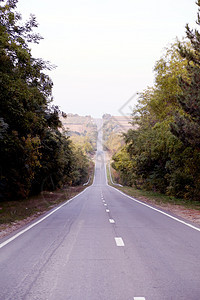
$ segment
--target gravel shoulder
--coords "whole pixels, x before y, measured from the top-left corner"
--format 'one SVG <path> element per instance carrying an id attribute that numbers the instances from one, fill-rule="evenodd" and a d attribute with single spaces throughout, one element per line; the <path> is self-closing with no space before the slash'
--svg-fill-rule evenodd
<path id="1" fill-rule="evenodd" d="M 138 200 L 142 200 L 141 201 L 154 206 L 172 214 L 182 218 L 188 221 L 198 225 L 200 226 L 200 212 L 198 209 L 188 208 L 185 207 L 181 205 L 166 203 L 168 204 L 163 203 L 161 204 L 157 204 L 157 202 L 146 198 L 141 196 L 142 197 L 138 197 Z"/>

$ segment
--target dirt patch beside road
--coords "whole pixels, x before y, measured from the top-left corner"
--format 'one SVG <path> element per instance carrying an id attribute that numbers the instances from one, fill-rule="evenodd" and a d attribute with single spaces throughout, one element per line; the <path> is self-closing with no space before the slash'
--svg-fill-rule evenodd
<path id="1" fill-rule="evenodd" d="M 7 236 L 18 230 L 47 212 L 51 209 L 68 200 L 72 198 L 86 188 L 82 186 L 78 186 L 76 187 L 70 187 L 64 190 L 60 190 L 55 192 L 43 192 L 38 196 L 22 201 L 14 201 L 4 202 L 0 204 L 0 222 L 1 220 L 0 229 L 0 238 Z"/>
<path id="2" fill-rule="evenodd" d="M 166 203 L 159 204 L 155 201 L 142 196 L 141 196 L 137 199 L 147 204 L 152 205 L 165 211 L 173 214 L 184 219 L 194 223 L 200 226 L 200 211 L 196 209 L 187 208 L 183 206 L 175 204 L 169 204 L 171 203 L 164 204 Z"/>

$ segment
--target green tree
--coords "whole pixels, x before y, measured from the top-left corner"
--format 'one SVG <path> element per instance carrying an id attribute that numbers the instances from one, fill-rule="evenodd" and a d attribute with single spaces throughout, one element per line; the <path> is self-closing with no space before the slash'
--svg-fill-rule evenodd
<path id="1" fill-rule="evenodd" d="M 187 146 L 191 145 L 194 149 L 200 149 L 200 35 L 198 31 L 191 29 L 187 23 L 186 28 L 186 35 L 190 42 L 191 47 L 186 47 L 188 46 L 181 43 L 179 43 L 179 52 L 182 58 L 188 60 L 187 69 L 188 77 L 187 79 L 182 76 L 179 79 L 179 84 L 181 91 L 178 97 L 178 101 L 183 111 L 182 115 L 178 110 L 176 114 L 174 122 L 171 125 L 171 132 L 175 135 Z M 198 14 L 197 25 L 200 25 L 200 1 L 197 1 L 198 9 Z"/>
<path id="2" fill-rule="evenodd" d="M 125 146 L 121 149 L 115 154 L 112 156 L 113 161 L 111 165 L 114 169 L 118 171 L 120 175 L 121 182 L 123 185 L 132 186 L 134 182 L 135 184 L 136 182 L 136 177 L 137 179 L 135 172 L 134 161 L 135 160 L 131 159 L 129 152 L 127 150 L 126 146 Z"/>
<path id="3" fill-rule="evenodd" d="M 44 166 L 45 155 L 47 151 L 46 141 L 50 131 L 56 130 L 61 124 L 59 120 L 59 112 L 57 107 L 50 107 L 52 87 L 53 84 L 51 80 L 43 71 L 51 68 L 49 64 L 40 59 L 33 58 L 29 46 L 30 42 L 38 43 L 41 39 L 40 35 L 34 33 L 34 28 L 38 27 L 35 17 L 31 16 L 29 20 L 23 25 L 20 24 L 21 20 L 21 16 L 16 11 L 17 0 L 10 0 L 5 3 L 0 0 L 0 191 L 1 197 L 27 197 L 32 188 L 32 184 L 38 170 Z"/>
<path id="4" fill-rule="evenodd" d="M 76 145 L 72 145 L 73 156 L 73 160 L 72 160 L 70 176 L 71 180 L 71 185 L 79 185 L 87 182 L 89 178 L 88 177 L 88 176 L 90 172 L 88 172 L 91 167 L 91 163 L 80 147 Z"/>
<path id="5" fill-rule="evenodd" d="M 187 59 L 182 57 L 177 50 L 177 43 L 167 50 L 165 54 L 156 64 L 155 69 L 155 85 L 141 93 L 138 104 L 133 114 L 133 125 L 138 124 L 137 130 L 129 130 L 125 135 L 125 140 L 126 146 L 122 151 L 113 156 L 113 167 L 120 172 L 123 181 L 130 185 L 154 190 L 184 198 L 198 199 L 199 195 L 200 177 L 200 158 L 199 151 L 190 144 L 185 144 L 179 137 L 171 133 L 171 125 L 174 121 L 174 111 L 178 111 L 179 115 L 185 116 L 185 112 L 178 100 L 182 92 L 179 82 L 179 77 L 183 78 L 186 83 L 189 79 Z M 181 45 L 186 45 L 184 41 Z M 190 48 L 189 43 L 186 48 Z M 131 166 L 131 170 L 126 166 Z"/>

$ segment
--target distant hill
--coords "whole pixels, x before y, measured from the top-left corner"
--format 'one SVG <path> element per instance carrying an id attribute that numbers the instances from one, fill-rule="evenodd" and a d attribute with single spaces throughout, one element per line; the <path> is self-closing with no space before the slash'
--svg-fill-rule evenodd
<path id="1" fill-rule="evenodd" d="M 80 116 L 77 114 L 67 114 L 67 117 L 65 118 L 61 118 L 62 123 L 65 129 L 66 130 L 67 130 L 70 136 L 74 134 L 74 133 L 78 133 L 82 135 L 84 135 L 88 132 L 91 132 L 95 126 L 96 129 L 96 126 L 94 120 L 91 116 Z"/>
<path id="2" fill-rule="evenodd" d="M 110 137 L 109 136 L 111 133 L 120 134 L 124 132 L 126 132 L 130 129 L 133 128 L 131 124 L 132 120 L 132 117 L 124 116 L 112 116 L 108 114 L 104 114 L 106 115 L 103 115 L 103 130 L 104 140 L 106 140 Z"/>
<path id="3" fill-rule="evenodd" d="M 113 154 L 119 150 L 124 144 L 124 139 L 123 141 L 122 133 L 126 132 L 134 126 L 131 125 L 132 119 L 132 117 L 124 116 L 111 116 L 110 114 L 107 114 L 103 115 L 103 131 L 104 149 L 109 151 L 112 155 Z"/>
<path id="4" fill-rule="evenodd" d="M 103 116 L 103 123 L 106 124 L 112 124 L 113 130 L 114 132 L 118 133 L 127 132 L 133 126 L 130 124 L 132 121 L 132 117 L 126 116 L 112 116 L 107 114 Z"/>
<path id="5" fill-rule="evenodd" d="M 97 131 L 97 127 L 98 121 L 102 124 L 102 119 L 95 119 L 90 116 L 81 116 L 77 114 L 68 114 L 66 118 L 61 117 L 61 119 L 63 126 L 66 131 L 68 136 L 70 136 L 72 141 L 84 151 L 85 153 L 92 154 L 96 151 Z M 124 116 L 113 116 L 109 114 L 105 114 L 102 118 L 103 120 L 103 131 L 104 149 L 108 150 L 112 153 L 116 152 L 119 148 L 123 146 L 124 142 L 122 137 L 122 133 L 127 131 L 132 128 L 131 121 L 132 123 L 132 117 Z"/>
<path id="6" fill-rule="evenodd" d="M 61 117 L 60 119 L 66 132 L 67 132 L 67 135 L 71 137 L 71 139 L 77 146 L 81 147 L 84 152 L 89 154 L 93 154 L 96 149 L 97 130 L 97 126 L 94 119 L 90 116 L 80 116 L 77 114 L 67 114 L 66 118 Z"/>

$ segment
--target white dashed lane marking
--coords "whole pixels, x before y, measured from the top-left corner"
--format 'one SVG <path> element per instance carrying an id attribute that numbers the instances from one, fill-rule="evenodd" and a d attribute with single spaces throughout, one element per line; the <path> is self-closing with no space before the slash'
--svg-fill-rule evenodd
<path id="1" fill-rule="evenodd" d="M 107 206 L 106 202 L 105 204 L 104 202 L 104 206 Z"/>
<path id="2" fill-rule="evenodd" d="M 106 209 L 106 212 L 109 213 L 111 211 L 108 209 Z"/>
<path id="3" fill-rule="evenodd" d="M 120 246 L 124 246 L 124 243 L 122 238 L 120 237 L 115 237 L 115 239 L 116 245 L 120 247 Z M 137 299 L 136 298 L 136 300 L 137 300 Z"/>
<path id="4" fill-rule="evenodd" d="M 110 224 L 111 223 L 115 223 L 115 221 L 113 219 L 109 219 Z"/>

